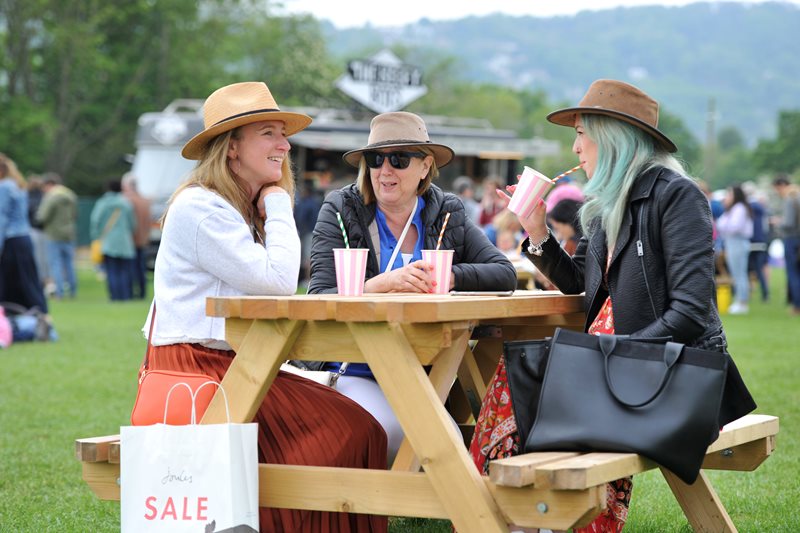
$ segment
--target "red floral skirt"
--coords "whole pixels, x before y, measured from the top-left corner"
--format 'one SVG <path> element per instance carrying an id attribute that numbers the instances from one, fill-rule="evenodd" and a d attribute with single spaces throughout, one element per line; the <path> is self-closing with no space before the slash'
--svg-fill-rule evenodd
<path id="1" fill-rule="evenodd" d="M 522 446 L 512 408 L 509 388 L 503 357 L 500 362 L 483 401 L 469 450 L 473 460 L 481 474 L 488 474 L 488 463 L 494 459 L 508 457 L 519 454 Z M 607 483 L 607 508 L 586 527 L 575 529 L 575 533 L 618 533 L 622 531 L 627 518 L 632 489 L 632 478 L 628 477 Z M 590 334 L 614 333 L 613 311 L 610 298 L 607 299 L 589 329 Z"/>

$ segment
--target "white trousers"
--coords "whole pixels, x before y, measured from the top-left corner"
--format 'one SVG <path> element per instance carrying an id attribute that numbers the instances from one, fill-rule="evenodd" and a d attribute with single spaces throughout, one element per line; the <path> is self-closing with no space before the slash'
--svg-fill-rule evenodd
<path id="1" fill-rule="evenodd" d="M 339 378 L 336 386 L 336 390 L 359 404 L 375 418 L 386 432 L 388 441 L 388 464 L 390 469 L 404 437 L 404 433 L 397 418 L 391 408 L 383 392 L 374 379 L 344 375 Z M 454 427 L 460 432 L 455 421 L 451 418 Z"/>

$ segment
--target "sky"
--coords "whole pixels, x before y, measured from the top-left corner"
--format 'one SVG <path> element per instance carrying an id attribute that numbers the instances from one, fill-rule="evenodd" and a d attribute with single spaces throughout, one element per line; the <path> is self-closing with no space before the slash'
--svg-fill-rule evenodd
<path id="1" fill-rule="evenodd" d="M 479 16 L 498 12 L 515 16 L 528 15 L 540 17 L 548 17 L 560 15 L 572 15 L 584 10 L 599 10 L 620 7 L 630 7 L 648 5 L 682 6 L 699 0 L 503 0 L 498 1 L 476 0 L 406 0 L 394 2 L 379 2 L 367 0 L 282 0 L 284 7 L 277 13 L 310 13 L 318 19 L 328 19 L 339 29 L 364 26 L 368 22 L 374 26 L 400 26 L 414 22 L 424 17 L 433 20 L 446 20 L 462 18 L 472 15 Z M 741 3 L 757 3 L 764 0 L 729 0 Z M 800 4 L 800 0 L 791 0 L 791 3 Z"/>

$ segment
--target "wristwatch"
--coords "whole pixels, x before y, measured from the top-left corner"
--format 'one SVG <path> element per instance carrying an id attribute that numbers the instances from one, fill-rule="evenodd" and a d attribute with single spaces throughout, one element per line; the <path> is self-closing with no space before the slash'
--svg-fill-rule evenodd
<path id="1" fill-rule="evenodd" d="M 535 256 L 542 256 L 543 252 L 542 246 L 550 239 L 551 233 L 548 227 L 547 235 L 539 241 L 535 243 L 530 240 L 527 249 L 528 253 Z"/>

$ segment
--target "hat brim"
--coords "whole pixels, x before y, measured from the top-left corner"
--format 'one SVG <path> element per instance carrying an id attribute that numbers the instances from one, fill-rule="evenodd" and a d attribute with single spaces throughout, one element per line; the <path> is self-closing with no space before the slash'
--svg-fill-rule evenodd
<path id="1" fill-rule="evenodd" d="M 608 116 L 627 122 L 647 132 L 658 141 L 661 146 L 671 153 L 677 152 L 677 146 L 665 135 L 657 129 L 631 115 L 613 110 L 593 107 L 572 107 L 554 111 L 548 114 L 546 118 L 549 122 L 559 125 L 570 127 L 574 127 L 577 114 L 596 114 Z"/>
<path id="2" fill-rule="evenodd" d="M 343 156 L 343 160 L 352 166 L 358 167 L 363 152 L 373 150 L 391 148 L 399 148 L 418 147 L 425 148 L 431 151 L 437 166 L 440 168 L 445 166 L 451 162 L 454 156 L 454 151 L 449 147 L 444 145 L 433 143 L 386 141 L 388 142 L 375 143 L 356 150 L 347 151 Z"/>
<path id="3" fill-rule="evenodd" d="M 283 121 L 285 125 L 285 133 L 287 137 L 303 130 L 311 124 L 312 118 L 304 114 L 279 111 L 265 111 L 232 118 L 218 123 L 204 130 L 196 135 L 186 143 L 181 152 L 183 157 L 190 160 L 198 160 L 202 158 L 209 141 L 218 135 L 241 126 L 255 122 L 264 121 Z"/>

